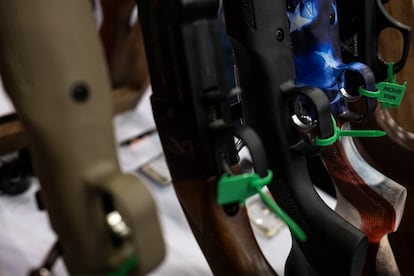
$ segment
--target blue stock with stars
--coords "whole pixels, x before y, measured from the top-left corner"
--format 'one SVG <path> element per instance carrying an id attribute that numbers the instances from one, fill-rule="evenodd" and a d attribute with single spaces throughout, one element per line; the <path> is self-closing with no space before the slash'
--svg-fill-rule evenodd
<path id="1" fill-rule="evenodd" d="M 364 64 L 355 62 L 355 63 L 343 64 L 341 57 L 337 10 L 336 2 L 332 0 L 287 0 L 287 4 L 288 16 L 290 24 L 290 30 L 293 46 L 294 59 L 296 72 L 296 84 L 299 86 L 312 86 L 317 87 L 323 90 L 329 98 L 333 114 L 337 116 L 347 111 L 347 106 L 346 101 L 340 92 L 341 88 L 345 89 L 350 95 L 357 96 L 357 91 L 350 91 L 345 80 L 345 72 L 350 71 L 362 75 L 371 70 Z M 370 89 L 375 89 L 375 81 L 372 83 L 360 83 Z"/>

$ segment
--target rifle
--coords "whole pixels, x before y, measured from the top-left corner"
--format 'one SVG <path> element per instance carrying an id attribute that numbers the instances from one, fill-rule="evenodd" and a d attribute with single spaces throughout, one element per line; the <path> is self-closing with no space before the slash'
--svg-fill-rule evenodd
<path id="1" fill-rule="evenodd" d="M 239 75 L 244 119 L 245 125 L 255 130 L 261 138 L 265 147 L 270 169 L 277 175 L 269 186 L 272 195 L 281 206 L 303 228 L 308 238 L 308 242 L 298 242 L 293 238 L 293 246 L 286 264 L 286 275 L 359 275 L 362 269 L 367 248 L 367 241 L 365 235 L 345 221 L 327 206 L 316 193 L 308 172 L 305 155 L 317 153 L 319 149 L 308 138 L 310 132 L 323 139 L 331 137 L 335 131 L 330 116 L 329 100 L 321 90 L 307 86 L 299 88 L 294 86 L 295 73 L 288 24 L 286 4 L 284 0 L 280 1 L 267 0 L 247 1 L 225 0 L 224 5 L 227 31 L 232 41 Z M 305 98 L 319 123 L 311 130 L 305 119 L 309 118 L 301 115 L 295 104 L 297 98 Z"/>
<path id="2" fill-rule="evenodd" d="M 224 70 L 223 58 L 219 42 L 217 21 L 218 1 L 174 0 L 163 1 L 147 0 L 137 0 L 153 92 L 151 100 L 154 117 L 176 194 L 196 239 L 214 274 L 221 275 L 272 275 L 276 274 L 263 256 L 254 237 L 247 215 L 245 207 L 236 202 L 221 206 L 217 201 L 218 178 L 225 173 L 230 174 L 238 173 L 237 164 L 237 155 L 233 136 L 238 136 L 231 126 L 231 117 L 228 99 L 231 95 L 227 86 Z M 252 145 L 251 152 L 255 155 L 260 146 L 258 137 L 248 131 L 253 139 L 245 139 L 248 146 Z M 266 173 L 266 166 L 257 161 L 255 165 L 259 174 L 263 177 Z"/>
<path id="3" fill-rule="evenodd" d="M 139 91 L 142 95 L 149 83 L 149 76 L 140 24 L 138 20 L 134 23 L 131 19 L 137 10 L 136 4 L 134 0 L 122 0 L 118 1 L 112 0 L 100 0 L 101 2 L 103 20 L 99 31 L 104 48 L 105 54 L 109 69 L 113 88 L 124 87 L 128 87 Z"/>
<path id="4" fill-rule="evenodd" d="M 336 2 L 331 0 L 316 0 L 306 2 L 303 7 L 292 3 L 289 13 L 292 28 L 291 33 L 295 58 L 296 68 L 300 67 L 297 71 L 297 83 L 304 85 L 316 85 L 329 95 L 331 102 L 332 112 L 340 125 L 352 136 L 353 131 L 349 129 L 349 121 L 359 117 L 363 118 L 369 116 L 369 113 L 358 116 L 349 116 L 348 101 L 353 100 L 349 98 L 348 94 L 355 94 L 356 88 L 362 86 L 376 94 L 377 89 L 373 72 L 364 64 L 354 62 L 346 64 L 342 63 L 338 27 L 341 23 L 337 17 Z M 364 160 L 359 154 L 351 137 L 344 137 L 325 150 L 320 155 L 335 185 L 337 200 L 336 211 L 367 235 L 369 243 L 367 260 L 363 271 L 363 275 L 374 275 L 380 271 L 399 271 L 395 264 L 388 265 L 394 259 L 391 253 L 386 264 L 377 261 L 377 251 L 388 233 L 395 231 L 401 219 L 405 201 L 406 191 L 404 187 L 382 175 L 369 165 Z M 376 136 L 371 131 L 355 131 L 355 136 L 361 135 Z M 368 112 L 372 113 L 375 109 L 376 100 L 372 98 L 365 101 L 373 107 Z M 352 70 L 352 78 L 346 78 L 347 70 Z M 381 254 L 386 247 L 382 246 Z M 308 72 L 308 68 L 312 68 L 312 72 Z M 354 89 L 353 93 L 349 93 L 350 89 Z M 308 12 L 313 9 L 314 13 Z M 304 68 L 305 63 L 308 67 Z"/>
<path id="5" fill-rule="evenodd" d="M 413 136 L 412 94 L 407 92 L 400 107 L 390 109 L 381 107 L 377 109 L 374 117 L 361 124 L 352 125 L 354 129 L 365 128 L 381 128 L 387 131 L 387 136 L 375 140 L 359 138 L 356 145 L 359 151 L 369 163 L 381 172 L 406 187 L 407 191 L 407 200 L 404 215 L 397 232 L 389 235 L 390 243 L 395 255 L 401 275 L 409 275 L 411 271 L 411 263 L 412 257 L 409 252 L 414 243 L 414 239 L 411 234 L 414 200 L 412 196 L 412 185 L 411 164 L 414 160 L 412 134 Z M 399 66 L 394 66 L 393 73 L 397 73 L 396 78 L 401 81 L 408 81 L 407 90 L 411 92 L 413 80 L 413 72 L 411 64 L 413 64 L 413 50 L 412 29 L 414 25 L 413 16 L 413 4 L 411 0 L 404 1 L 388 1 L 376 2 L 377 10 L 374 14 L 380 12 L 384 14 L 384 19 L 372 18 L 371 29 L 386 26 L 390 27 L 394 32 L 388 32 L 386 37 L 377 38 L 376 32 L 367 31 L 368 16 L 365 20 L 359 19 L 362 24 L 341 24 L 340 29 L 344 35 L 341 36 L 342 43 L 346 45 L 347 38 L 346 34 L 356 33 L 357 45 L 363 49 L 372 47 L 369 52 L 376 52 L 379 46 L 381 50 L 381 59 L 388 63 L 392 61 L 397 62 Z M 362 10 L 354 9 L 355 5 L 363 5 L 362 2 L 354 1 L 341 3 L 346 1 L 338 1 L 344 8 L 338 7 L 340 16 L 344 13 L 344 21 L 349 20 L 346 16 L 356 13 L 372 13 L 372 9 Z M 381 80 L 388 75 L 383 71 L 374 70 L 377 80 Z M 368 57 L 363 55 L 356 55 L 355 59 L 365 62 Z M 372 45 L 372 37 L 376 39 L 376 45 Z M 365 7 L 372 1 L 365 1 Z M 389 25 L 383 22 L 389 20 Z M 376 60 L 375 55 L 371 60 Z M 364 42 L 368 39 L 368 45 Z M 351 2 L 352 8 L 348 6 Z M 401 20 L 404 24 L 397 21 Z"/>
<path id="6" fill-rule="evenodd" d="M 164 257 L 164 246 L 154 201 L 147 187 L 135 175 L 122 173 L 119 168 L 112 125 L 112 111 L 110 85 L 102 51 L 93 21 L 89 2 L 81 0 L 60 1 L 46 0 L 29 2 L 19 1 L 0 1 L 0 70 L 6 89 L 12 100 L 30 139 L 35 171 L 41 183 L 40 202 L 47 210 L 51 225 L 58 237 L 58 241 L 47 258 L 43 267 L 31 273 L 39 275 L 50 269 L 58 254 L 62 256 L 70 274 L 97 275 L 123 272 L 133 275 L 143 275 L 159 264 Z"/>
<path id="7" fill-rule="evenodd" d="M 376 91 L 375 82 L 375 78 L 369 66 L 359 62 L 342 63 L 341 48 L 339 42 L 338 23 L 340 23 L 338 15 L 335 1 L 312 0 L 310 1 L 296 1 L 286 0 L 287 4 L 288 15 L 290 20 L 290 33 L 292 38 L 293 44 L 295 66 L 297 78 L 296 82 L 298 86 L 311 85 L 324 90 L 330 100 L 332 112 L 335 117 L 349 121 L 358 122 L 363 120 L 375 111 L 377 104 L 375 99 L 364 97 L 365 107 L 364 111 L 354 112 L 350 111 L 345 102 L 354 102 L 360 99 L 359 86 L 362 84 L 365 89 L 371 91 Z M 314 70 L 309 70 L 310 65 Z"/>
<path id="8" fill-rule="evenodd" d="M 337 0 L 338 11 L 339 29 L 341 44 L 342 57 L 345 62 L 357 61 L 366 63 L 374 72 L 377 81 L 381 81 L 387 78 L 387 73 L 388 63 L 380 56 L 379 49 L 379 38 L 382 31 L 387 28 L 391 28 L 401 33 L 403 40 L 403 46 L 400 59 L 395 62 L 394 73 L 400 72 L 404 66 L 407 60 L 410 46 L 411 36 L 411 27 L 403 24 L 391 16 L 384 7 L 382 0 L 368 0 L 364 1 L 352 0 Z"/>

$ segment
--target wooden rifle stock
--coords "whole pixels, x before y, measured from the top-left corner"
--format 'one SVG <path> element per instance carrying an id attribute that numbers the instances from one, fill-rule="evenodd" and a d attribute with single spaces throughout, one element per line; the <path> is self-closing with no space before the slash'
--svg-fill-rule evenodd
<path id="1" fill-rule="evenodd" d="M 101 2 L 103 17 L 103 21 L 99 31 L 103 44 L 106 57 L 109 67 L 109 71 L 113 88 L 126 87 L 133 89 L 142 95 L 149 83 L 149 77 L 143 41 L 139 21 L 132 24 L 131 19 L 134 9 L 136 9 L 136 4 L 134 0 L 100 0 Z"/>
<path id="2" fill-rule="evenodd" d="M 231 166 L 236 164 L 237 158 L 232 135 L 225 134 L 219 139 L 213 129 L 215 124 L 231 125 L 231 117 L 227 98 L 228 94 L 218 39 L 217 20 L 218 1 L 192 1 L 172 0 L 166 1 L 138 0 L 139 12 L 146 50 L 153 92 L 151 99 L 155 120 L 176 193 L 194 234 L 214 274 L 219 275 L 276 275 L 263 256 L 256 242 L 244 207 L 234 204 L 224 207 L 217 204 L 217 178 L 224 173 L 221 166 L 222 160 Z"/>
<path id="3" fill-rule="evenodd" d="M 256 243 L 248 218 L 245 207 L 240 207 L 238 211 L 231 215 L 228 214 L 224 208 L 216 203 L 217 193 L 217 179 L 213 177 L 208 179 L 192 179 L 180 181 L 174 181 L 174 187 L 177 195 L 195 236 L 212 270 L 215 275 L 275 275 L 275 273 L 263 257 Z"/>
<path id="4" fill-rule="evenodd" d="M 378 51 L 383 60 L 399 62 L 400 66 L 394 69 L 398 83 L 407 82 L 407 91 L 400 107 L 389 109 L 380 107 L 376 110 L 375 115 L 362 124 L 351 125 L 354 129 L 371 128 L 383 128 L 388 135 L 375 140 L 363 138 L 358 139 L 357 144 L 358 150 L 369 163 L 385 175 L 403 185 L 407 190 L 407 199 L 403 217 L 397 232 L 390 234 L 389 238 L 401 275 L 409 275 L 412 270 L 412 248 L 414 244 L 414 237 L 412 233 L 414 217 L 414 188 L 412 180 L 412 165 L 414 161 L 414 114 L 413 110 L 414 98 L 412 92 L 414 85 L 414 41 L 410 33 L 414 25 L 413 2 L 409 0 L 402 1 L 381 1 L 384 5 L 381 10 L 388 14 L 392 28 L 375 40 L 377 44 L 373 51 Z M 342 43 L 345 44 L 347 40 L 347 34 L 357 34 L 358 41 L 357 45 L 366 48 L 364 36 L 370 37 L 373 32 L 367 32 L 365 24 L 341 24 L 342 32 Z M 354 6 L 358 1 L 348 6 L 349 1 L 336 0 L 344 5 L 344 11 L 340 10 L 345 20 L 353 13 L 361 13 L 362 18 L 370 18 L 365 15 L 372 10 L 355 9 Z M 373 63 L 377 57 L 367 56 L 363 52 L 352 59 Z M 387 72 L 375 71 L 378 82 L 385 77 Z M 406 29 L 405 33 L 402 28 Z"/>

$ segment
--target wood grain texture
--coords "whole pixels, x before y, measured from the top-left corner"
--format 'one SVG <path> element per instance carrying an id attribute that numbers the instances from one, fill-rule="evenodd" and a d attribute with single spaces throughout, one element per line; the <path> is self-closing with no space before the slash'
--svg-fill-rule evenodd
<path id="1" fill-rule="evenodd" d="M 245 207 L 240 207 L 239 211 L 233 215 L 228 215 L 220 205 L 216 202 L 217 190 L 216 178 L 210 178 L 207 180 L 201 180 L 197 179 L 185 181 L 173 181 L 175 191 L 189 223 L 196 238 L 215 276 L 216 275 L 277 275 L 263 256 L 253 234 L 249 221 Z"/>
<path id="2" fill-rule="evenodd" d="M 23 129 L 22 125 L 18 119 L 15 118 L 10 121 L 4 122 L 0 124 L 0 156 L 20 149 L 28 145 L 28 139 Z"/>
<path id="3" fill-rule="evenodd" d="M 137 90 L 143 89 L 149 85 L 149 76 L 140 24 L 138 21 L 131 26 L 130 20 L 132 12 L 135 6 L 135 0 L 101 0 L 103 15 L 103 23 L 100 30 L 100 34 L 105 52 L 106 57 L 109 67 L 110 75 L 113 88 L 128 87 Z"/>
<path id="4" fill-rule="evenodd" d="M 414 132 L 414 92 L 413 94 L 414 87 L 414 39 L 411 43 L 407 62 L 403 70 L 397 74 L 397 79 L 401 84 L 404 80 L 408 82 L 407 91 L 399 108 L 389 109 L 390 116 L 395 120 L 397 124 L 407 131 Z M 402 42 L 402 37 L 397 31 L 385 30 L 384 34 L 380 38 L 380 44 L 379 46 L 381 55 L 388 61 L 395 61 L 399 60 L 403 43 Z M 384 6 L 394 18 L 403 23 L 414 28 L 414 16 L 412 0 L 391 0 Z"/>
<path id="5" fill-rule="evenodd" d="M 412 267 L 414 240 L 413 232 L 414 226 L 414 184 L 413 180 L 414 148 L 414 48 L 414 42 L 412 39 L 408 59 L 406 64 L 402 71 L 396 75 L 398 82 L 408 81 L 407 92 L 400 107 L 393 109 L 384 109 L 380 107 L 377 110 L 375 116 L 363 124 L 359 125 L 356 124 L 352 127 L 363 129 L 383 129 L 387 131 L 387 136 L 379 138 L 362 138 L 358 140 L 358 148 L 360 152 L 368 162 L 385 175 L 406 187 L 407 191 L 407 197 L 405 211 L 400 225 L 396 232 L 389 235 L 389 240 L 402 276 L 403 275 L 412 275 Z M 381 37 L 380 42 L 380 52 L 386 61 L 395 61 L 399 59 L 401 50 L 397 49 L 402 46 L 402 37 L 395 31 L 386 30 Z M 390 0 L 385 6 L 391 15 L 399 21 L 414 28 L 414 21 L 413 0 Z"/>

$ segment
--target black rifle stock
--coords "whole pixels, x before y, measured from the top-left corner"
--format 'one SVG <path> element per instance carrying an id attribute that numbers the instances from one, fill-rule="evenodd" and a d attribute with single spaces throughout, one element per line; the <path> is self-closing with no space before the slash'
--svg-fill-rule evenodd
<path id="1" fill-rule="evenodd" d="M 293 128 L 290 120 L 291 98 L 288 94 L 309 96 L 318 110 L 319 136 L 326 137 L 333 134 L 332 126 L 329 122 L 329 101 L 321 90 L 307 87 L 299 89 L 293 86 L 294 70 L 285 1 L 264 0 L 250 1 L 224 0 L 224 7 L 227 30 L 233 44 L 242 92 L 242 102 L 245 124 L 255 130 L 261 138 L 265 147 L 270 168 L 274 171 L 276 176 L 269 188 L 273 196 L 280 205 L 302 228 L 308 236 L 308 242 L 294 244 L 286 266 L 286 275 L 359 275 L 362 270 L 367 249 L 367 239 L 361 232 L 341 218 L 324 203 L 316 192 L 308 174 L 304 156 L 301 152 L 292 149 L 294 144 L 301 140 L 297 130 Z M 309 262 L 309 266 L 300 270 L 297 257 L 307 265 L 301 256 L 301 249 Z"/>
<path id="2" fill-rule="evenodd" d="M 239 207 L 238 203 L 222 207 L 217 202 L 217 179 L 223 172 L 222 161 L 233 167 L 238 162 L 232 134 L 225 130 L 231 123 L 222 55 L 220 51 L 217 24 L 218 1 L 214 0 L 197 1 L 171 0 L 137 0 L 153 92 L 151 99 L 155 120 L 176 193 L 194 234 L 214 274 L 219 275 L 274 275 L 275 273 L 263 256 L 256 242 L 244 207 Z"/>

